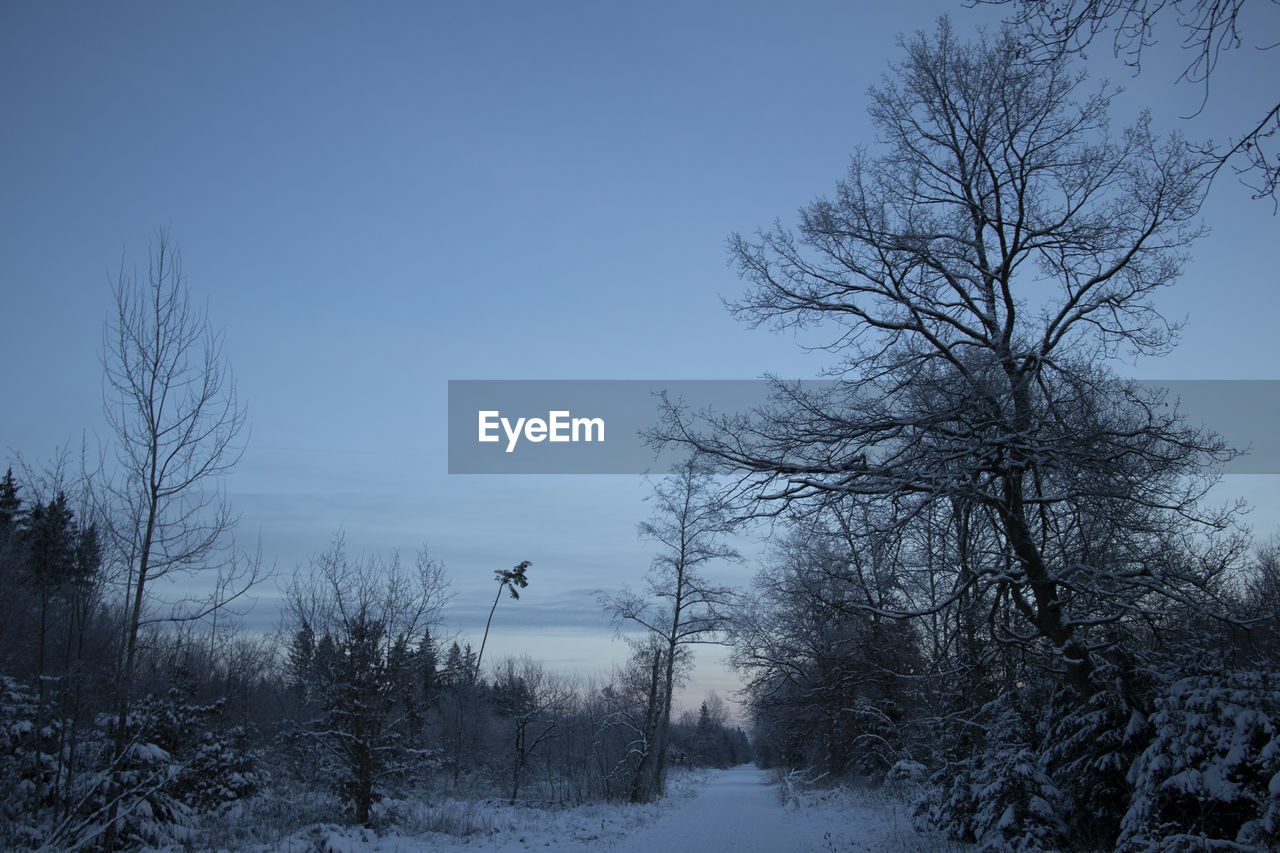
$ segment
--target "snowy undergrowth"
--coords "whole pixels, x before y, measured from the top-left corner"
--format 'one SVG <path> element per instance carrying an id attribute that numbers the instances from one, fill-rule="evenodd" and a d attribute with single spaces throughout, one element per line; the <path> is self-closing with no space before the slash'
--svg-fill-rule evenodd
<path id="1" fill-rule="evenodd" d="M 658 803 L 639 805 L 605 803 L 566 807 L 525 803 L 513 805 L 501 800 L 434 797 L 430 801 L 386 798 L 374 806 L 374 829 L 333 824 L 324 817 L 336 813 L 336 804 L 327 797 L 292 795 L 280 791 L 262 797 L 231 816 L 222 831 L 206 830 L 200 850 L 234 849 L 262 853 L 412 853 L 443 850 L 480 850 L 511 851 L 561 848 L 574 845 L 611 847 L 626 835 L 658 819 L 663 812 L 694 797 L 709 775 L 705 770 L 676 771 L 670 780 L 668 797 Z"/>
<path id="2" fill-rule="evenodd" d="M 336 794 L 311 790 L 288 784 L 274 784 L 252 796 L 242 799 L 216 814 L 202 815 L 194 829 L 192 842 L 186 849 L 209 850 L 242 850 L 260 847 L 273 849 L 283 844 L 302 827 L 331 820 L 344 809 L 342 801 Z"/>
<path id="3" fill-rule="evenodd" d="M 805 784 L 796 778 L 779 777 L 778 784 L 779 798 L 785 809 L 807 824 L 824 826 L 828 851 L 847 853 L 968 853 L 977 850 L 975 846 L 948 839 L 943 832 L 918 830 L 913 825 L 912 816 L 915 791 L 909 784 L 869 787 L 842 784 L 829 787 Z"/>

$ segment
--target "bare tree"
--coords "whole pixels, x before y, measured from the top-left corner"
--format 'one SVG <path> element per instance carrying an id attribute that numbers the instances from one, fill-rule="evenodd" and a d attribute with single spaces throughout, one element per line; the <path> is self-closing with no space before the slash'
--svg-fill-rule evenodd
<path id="1" fill-rule="evenodd" d="M 1186 529 L 1200 521 L 1209 532 L 1227 519 L 1196 510 L 1218 463 L 1230 456 L 1219 441 L 1184 426 L 1167 400 L 1115 379 L 1105 362 L 1118 353 L 1159 354 L 1171 346 L 1177 330 L 1152 305 L 1153 293 L 1177 279 L 1187 246 L 1201 230 L 1194 220 L 1212 165 L 1178 139 L 1158 140 L 1145 118 L 1116 137 L 1107 132 L 1108 89 L 1079 93 L 1082 77 L 1065 60 L 1029 63 L 1012 31 L 970 46 L 956 41 L 945 18 L 932 38 L 922 33 L 904 44 L 907 59 L 871 91 L 870 115 L 880 132 L 881 154 L 857 153 L 834 199 L 816 201 L 802 211 L 798 234 L 778 226 L 753 238 L 732 237 L 731 256 L 753 288 L 734 310 L 752 324 L 819 328 L 842 360 L 831 372 L 846 380 L 818 390 L 779 382 L 773 404 L 748 415 L 702 419 L 673 404 L 658 438 L 692 446 L 740 477 L 737 493 L 754 513 L 771 514 L 834 494 L 878 502 L 887 516 L 876 533 L 901 535 L 940 507 L 965 506 L 994 535 L 991 551 L 969 556 L 971 572 L 948 596 L 952 601 L 981 578 L 1013 616 L 1011 641 L 1030 649 L 1047 640 L 1052 661 L 1083 696 L 1090 691 L 1090 629 L 1130 616 L 1154 598 L 1182 596 L 1179 584 L 1197 580 L 1156 566 L 1151 552 L 1187 544 Z"/>
<path id="2" fill-rule="evenodd" d="M 645 801 L 653 795 L 654 783 L 653 767 L 656 760 L 661 717 L 666 703 L 663 675 L 663 663 L 666 652 L 661 634 L 650 631 L 641 638 L 631 640 L 632 653 L 626 665 L 619 673 L 619 680 L 624 689 L 622 696 L 633 701 L 621 703 L 606 721 L 609 728 L 626 732 L 627 747 L 623 757 L 610 773 L 626 779 L 629 774 L 628 797 L 632 803 Z M 677 652 L 671 686 L 683 682 L 689 668 L 689 657 Z"/>
<path id="3" fill-rule="evenodd" d="M 512 788 L 510 801 L 513 805 L 518 798 L 524 771 L 534 751 L 542 744 L 560 735 L 560 716 L 567 710 L 573 695 L 572 687 L 559 678 L 546 672 L 542 665 L 526 656 L 521 659 L 507 658 L 498 665 L 493 686 L 493 695 L 499 714 L 511 722 L 512 742 Z"/>
<path id="4" fill-rule="evenodd" d="M 1224 53 L 1243 47 L 1242 31 L 1259 31 L 1241 23 L 1246 0 L 1064 0 L 1048 4 L 1039 0 L 967 0 L 974 4 L 1013 5 L 1012 22 L 1028 40 L 1032 57 L 1057 58 L 1067 54 L 1083 54 L 1098 38 L 1110 33 L 1113 53 L 1136 71 L 1141 69 L 1144 54 L 1158 44 L 1161 28 L 1167 27 L 1182 37 L 1180 46 L 1189 58 L 1177 80 L 1203 86 L 1202 109 L 1211 96 L 1210 83 Z M 1278 205 L 1277 189 L 1280 184 L 1280 153 L 1274 141 L 1280 129 L 1280 101 L 1276 101 L 1274 83 L 1269 91 L 1259 90 L 1263 105 L 1252 121 L 1232 136 L 1225 145 L 1211 146 L 1209 151 L 1220 167 L 1230 162 L 1243 183 L 1253 191 L 1255 198 L 1269 198 Z M 1279 44 L 1274 33 L 1267 33 L 1255 49 L 1272 50 Z M 1255 10 L 1264 3 L 1252 3 L 1248 5 Z"/>
<path id="5" fill-rule="evenodd" d="M 127 745 L 126 720 L 135 673 L 140 628 L 153 619 L 197 619 L 237 598 L 258 578 L 258 563 L 239 559 L 229 535 L 235 521 L 220 482 L 239 460 L 246 413 L 236 397 L 233 379 L 222 351 L 222 336 L 212 328 L 205 312 L 193 305 L 182 271 L 180 252 L 163 230 L 154 241 L 145 278 L 121 271 L 114 284 L 115 311 L 104 332 L 104 410 L 115 439 L 115 470 L 109 488 L 108 542 L 124 567 L 126 596 L 121 663 L 116 681 L 117 759 Z M 180 572 L 224 571 L 218 594 L 206 603 L 197 598 L 175 603 L 172 611 L 149 618 L 150 593 L 158 580 Z M 228 573 L 235 579 L 229 588 L 226 582 Z M 114 805 L 108 831 L 116 817 Z"/>
<path id="6" fill-rule="evenodd" d="M 854 516 L 849 507 L 835 505 L 818 517 L 794 522 L 785 536 L 780 537 L 754 582 L 754 591 L 736 611 L 730 632 L 734 667 L 745 676 L 747 705 L 755 719 L 761 746 L 779 762 L 839 775 L 850 771 L 868 775 L 886 770 L 895 761 L 894 746 L 883 737 L 882 714 L 870 710 L 901 703 L 922 670 L 914 623 L 897 617 L 907 605 L 901 586 L 903 571 L 894 542 L 883 541 L 879 550 L 867 538 L 851 539 L 844 534 L 853 515 L 861 525 L 872 526 L 874 519 Z"/>
<path id="7" fill-rule="evenodd" d="M 726 501 L 717 494 L 709 466 L 695 455 L 684 461 L 675 472 L 654 488 L 655 511 L 651 520 L 640 524 L 640 534 L 661 546 L 647 577 L 647 596 L 626 590 L 602 601 L 620 623 L 631 622 L 648 630 L 657 642 L 644 646 L 653 652 L 653 687 L 650 698 L 661 697 L 656 715 L 651 713 L 647 741 L 654 745 L 645 752 L 636 778 L 643 781 L 633 799 L 648 799 L 647 792 L 661 797 L 664 787 L 673 694 L 680 655 L 690 644 L 715 642 L 715 635 L 723 629 L 726 605 L 733 599 L 731 589 L 710 583 L 702 572 L 708 563 L 740 559 L 737 551 L 721 542 L 733 529 Z M 653 761 L 651 788 L 646 778 L 650 757 Z"/>

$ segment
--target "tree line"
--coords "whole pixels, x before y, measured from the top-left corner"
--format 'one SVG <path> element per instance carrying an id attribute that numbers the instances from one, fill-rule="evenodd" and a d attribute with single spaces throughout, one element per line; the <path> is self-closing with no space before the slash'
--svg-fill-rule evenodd
<path id="1" fill-rule="evenodd" d="M 664 719 L 659 747 L 654 708 L 671 711 L 670 691 L 682 678 L 653 682 L 647 643 L 639 642 L 629 663 L 598 683 L 554 672 L 530 657 L 501 659 L 482 668 L 481 655 L 463 638 L 443 640 L 442 615 L 450 598 L 446 569 L 424 551 L 407 563 L 397 555 L 353 557 L 340 535 L 287 583 L 281 632 L 272 635 L 248 634 L 225 612 L 222 619 L 148 618 L 134 636 L 132 598 L 123 598 L 90 504 L 76 512 L 66 490 L 44 499 L 45 482 L 25 483 L 10 470 L 0 482 L 0 582 L 5 583 L 0 714 L 6 736 L 0 755 L 5 849 L 124 849 L 178 843 L 199 846 L 246 823 L 246 814 L 260 808 L 277 834 L 338 817 L 368 826 L 395 820 L 387 801 L 491 798 L 559 806 L 598 801 L 646 801 L 656 796 L 655 766 L 725 767 L 751 759 L 746 734 L 730 722 L 725 704 L 713 694 L 699 711 Z M 122 734 L 115 704 L 128 666 L 132 672 Z M 532 564 L 497 572 L 500 593 Z M 284 803 L 306 805 L 287 816 L 274 813 Z M 258 844 L 277 839 L 259 833 Z"/>
<path id="2" fill-rule="evenodd" d="M 316 821 L 336 815 L 371 826 L 387 796 L 492 796 L 569 804 L 604 799 L 648 801 L 661 793 L 668 766 L 738 764 L 750 755 L 746 739 L 714 701 L 699 718 L 672 720 L 673 696 L 686 673 L 681 644 L 716 625 L 686 623 L 704 605 L 679 586 L 678 616 L 665 633 L 637 642 L 632 662 L 599 684 L 551 672 L 534 659 L 483 660 L 489 632 L 504 591 L 514 600 L 528 584 L 529 560 L 496 572 L 497 593 L 477 652 L 464 638 L 443 641 L 442 614 L 449 599 L 447 571 L 424 550 L 409 564 L 397 554 L 352 557 L 340 535 L 286 583 L 281 632 L 273 637 L 247 633 L 236 622 L 237 605 L 265 575 L 259 555 L 239 547 L 223 483 L 241 456 L 246 418 L 218 334 L 191 301 L 177 245 L 162 231 L 154 241 L 145 274 L 122 270 L 113 284 L 114 308 L 104 332 L 104 406 L 114 439 L 106 461 L 75 466 L 65 454 L 46 471 L 10 468 L 0 483 L 0 579 L 7 593 L 0 607 L 0 656 L 4 822 L 4 847 L 112 850 L 197 841 L 226 815 L 312 793 Z"/>

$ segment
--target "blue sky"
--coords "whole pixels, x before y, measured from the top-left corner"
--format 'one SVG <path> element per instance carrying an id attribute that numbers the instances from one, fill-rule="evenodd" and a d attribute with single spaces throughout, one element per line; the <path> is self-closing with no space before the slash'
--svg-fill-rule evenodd
<path id="1" fill-rule="evenodd" d="M 638 581 L 652 554 L 634 533 L 647 511 L 641 477 L 451 477 L 446 474 L 445 399 L 448 378 L 741 378 L 815 375 L 825 363 L 788 336 L 745 329 L 721 307 L 741 286 L 726 264 L 725 236 L 783 219 L 834 185 L 855 147 L 875 142 L 864 113 L 866 89 L 898 54 L 894 39 L 949 12 L 961 33 L 998 17 L 954 2 L 490 3 L 486 4 L 6 3 L 0 6 L 0 281 L 3 297 L 0 448 L 37 461 L 102 430 L 99 353 L 111 278 L 121 265 L 144 264 L 150 235 L 165 226 L 182 247 L 189 284 L 220 327 L 253 430 L 246 455 L 227 485 L 246 541 L 260 536 L 265 556 L 285 574 L 320 550 L 341 526 L 354 552 L 414 551 L 425 541 L 450 569 L 457 598 L 446 620 L 475 639 L 491 599 L 491 571 L 532 559 L 531 586 L 521 601 L 502 604 L 487 656 L 522 651 L 564 667 L 599 673 L 624 656 L 591 592 Z M 1275 242 L 1280 220 L 1225 176 L 1204 211 L 1214 233 L 1200 243 L 1184 280 L 1160 299 L 1168 314 L 1191 318 L 1181 347 L 1169 358 L 1119 368 L 1140 378 L 1280 378 L 1272 349 L 1279 298 Z M 1090 73 L 1124 83 L 1116 124 L 1150 106 L 1159 126 L 1219 138 L 1273 94 L 1278 52 L 1239 51 L 1222 63 L 1209 109 L 1189 123 L 1202 91 L 1171 84 L 1180 66 L 1155 55 L 1136 80 L 1101 48 L 1090 55 Z M 1221 489 L 1255 501 L 1254 524 L 1266 535 L 1280 527 L 1280 477 L 1230 477 Z M 1280 37 L 1280 11 L 1252 8 L 1244 25 L 1249 46 Z M 708 662 L 695 689 L 725 682 Z M 253 618 L 270 622 L 267 600 Z M 751 567 L 728 573 L 745 584 Z"/>

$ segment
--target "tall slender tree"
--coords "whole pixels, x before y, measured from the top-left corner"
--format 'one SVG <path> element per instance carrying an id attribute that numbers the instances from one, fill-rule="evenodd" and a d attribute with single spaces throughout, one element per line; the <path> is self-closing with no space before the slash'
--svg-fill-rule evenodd
<path id="1" fill-rule="evenodd" d="M 718 561 L 737 561 L 740 555 L 722 540 L 734 529 L 727 503 L 718 493 L 706 462 L 695 455 L 683 462 L 673 474 L 655 486 L 652 497 L 656 505 L 652 518 L 638 526 L 641 536 L 660 545 L 647 577 L 647 595 L 625 590 L 603 601 L 618 622 L 639 625 L 652 634 L 656 642 L 646 647 L 654 653 L 655 691 L 660 700 L 658 713 L 652 718 L 652 777 L 641 782 L 636 799 L 648 799 L 649 795 L 661 796 L 664 790 L 667 757 L 670 740 L 670 717 L 680 658 L 692 644 L 715 642 L 725 623 L 725 613 L 733 598 L 730 588 L 712 583 L 705 574 L 706 567 Z M 648 771 L 645 761 L 638 776 Z"/>
<path id="2" fill-rule="evenodd" d="M 150 593 L 157 580 L 178 573 L 232 567 L 241 594 L 257 579 L 256 562 L 237 562 L 230 536 L 235 520 L 220 483 L 240 459 L 245 418 L 222 347 L 223 336 L 211 326 L 205 311 L 193 305 L 182 269 L 180 250 L 162 230 L 154 240 L 145 277 L 121 271 L 113 285 L 115 308 L 104 333 L 105 413 L 115 439 L 115 471 L 109 488 L 112 505 L 108 533 L 114 551 L 125 564 L 127 599 L 123 623 L 122 654 L 115 686 L 115 753 L 118 760 L 128 746 L 127 718 L 137 662 L 139 632 L 147 622 Z M 225 590 L 213 601 L 159 616 L 163 618 L 196 619 L 237 597 Z M 107 846 L 112 847 L 119 796 L 111 798 Z"/>
<path id="3" fill-rule="evenodd" d="M 527 588 L 528 584 L 526 573 L 533 563 L 526 560 L 516 565 L 511 570 L 495 570 L 494 574 L 498 584 L 498 590 L 487 621 L 479 652 L 477 653 L 471 680 L 475 681 L 478 676 L 481 663 L 493 617 L 504 590 L 508 592 L 513 600 L 519 600 L 519 590 Z"/>

